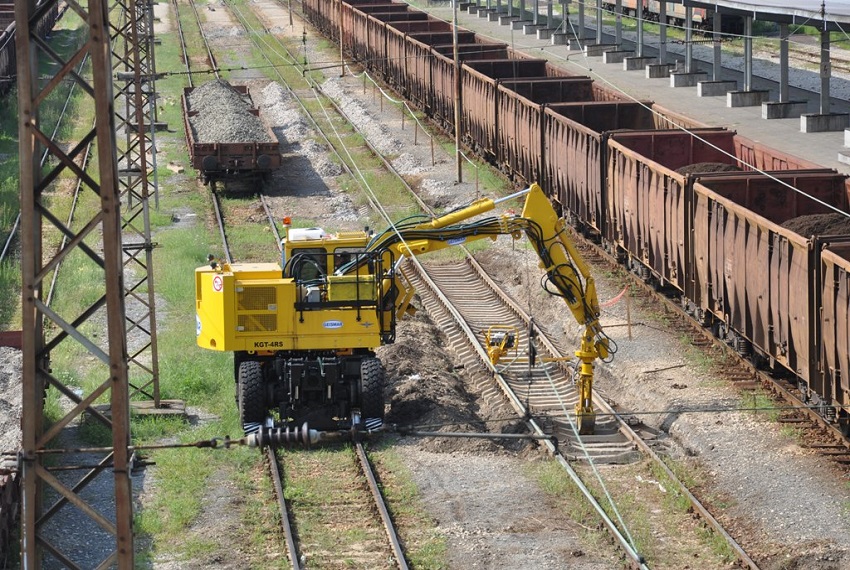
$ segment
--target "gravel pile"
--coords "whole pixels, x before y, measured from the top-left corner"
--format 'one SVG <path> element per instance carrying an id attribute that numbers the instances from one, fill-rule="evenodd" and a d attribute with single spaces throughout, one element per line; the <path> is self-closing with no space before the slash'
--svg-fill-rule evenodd
<path id="1" fill-rule="evenodd" d="M 22 373 L 21 350 L 5 347 L 0 347 L 0 452 L 7 452 L 16 453 L 21 446 L 21 413 L 22 407 L 21 402 L 22 394 L 21 377 Z"/>
<path id="2" fill-rule="evenodd" d="M 197 115 L 189 118 L 196 142 L 213 143 L 242 142 L 273 142 L 259 117 L 250 112 L 251 106 L 250 99 L 237 91 L 225 81 L 217 80 L 207 83 L 193 90 L 188 97 L 188 107 L 190 111 L 198 111 Z"/>
<path id="3" fill-rule="evenodd" d="M 271 83 L 259 91 L 258 100 L 259 106 L 281 145 L 289 144 L 289 151 L 307 159 L 316 173 L 323 178 L 331 178 L 341 175 L 343 171 L 341 166 L 330 161 L 328 157 L 328 149 L 311 138 L 315 136 L 295 101 L 287 90 L 278 83 Z"/>
<path id="4" fill-rule="evenodd" d="M 388 127 L 381 121 L 377 121 L 361 103 L 353 98 L 345 96 L 344 87 L 339 78 L 330 78 L 322 84 L 322 91 L 329 96 L 337 101 L 337 104 L 349 120 L 382 155 L 394 155 L 401 151 L 404 145 L 398 138 L 394 137 Z M 384 110 L 388 113 L 396 113 L 400 116 L 400 110 L 388 108 L 392 104 L 385 102 Z"/>

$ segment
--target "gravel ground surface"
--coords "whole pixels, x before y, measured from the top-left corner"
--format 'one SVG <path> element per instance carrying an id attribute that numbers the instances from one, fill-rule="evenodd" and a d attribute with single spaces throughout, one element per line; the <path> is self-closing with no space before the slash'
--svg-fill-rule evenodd
<path id="1" fill-rule="evenodd" d="M 22 395 L 20 382 L 21 374 L 21 351 L 7 347 L 0 347 L 0 453 L 14 453 L 20 448 L 21 436 L 21 399 Z"/>

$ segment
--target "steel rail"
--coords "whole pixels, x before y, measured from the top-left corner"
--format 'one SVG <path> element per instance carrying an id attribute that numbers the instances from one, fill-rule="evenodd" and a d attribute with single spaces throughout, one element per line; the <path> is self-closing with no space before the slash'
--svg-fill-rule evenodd
<path id="1" fill-rule="evenodd" d="M 55 140 L 59 129 L 66 114 L 78 82 L 74 81 L 71 84 L 66 98 L 49 140 Z M 21 213 L 19 209 L 11 230 L 4 243 L 4 247 L 0 253 L 0 264 L 4 261 L 10 249 L 20 223 Z M 85 54 L 77 69 L 77 75 L 81 74 L 84 66 L 88 63 L 89 55 Z M 40 167 L 43 167 L 47 159 L 49 153 L 49 149 L 45 148 L 39 163 Z M 92 145 L 90 145 L 86 152 L 87 158 Z"/>
<path id="2" fill-rule="evenodd" d="M 644 454 L 653 460 L 679 489 L 703 519 L 729 546 L 735 553 L 737 558 L 750 569 L 757 570 L 758 566 L 737 542 L 673 472 L 666 464 L 626 422 L 598 394 L 594 393 L 594 402 L 598 408 L 613 416 L 619 425 L 620 431 L 626 434 Z M 483 348 L 459 309 L 453 308 L 448 310 L 454 316 L 459 328 L 463 331 L 467 338 L 467 343 L 474 346 L 482 362 L 490 368 L 495 378 L 519 415 L 526 417 L 529 411 L 509 384 L 490 363 Z M 476 261 L 468 260 L 469 268 L 484 281 L 496 297 L 527 324 L 531 322 L 531 317 L 496 284 Z M 424 268 L 417 267 L 416 271 L 444 306 L 448 309 L 447 303 L 452 303 L 448 296 L 443 293 L 439 285 L 428 276 Z M 556 358 L 563 356 L 548 338 L 545 331 L 536 326 L 538 337 Z M 550 449 L 558 458 L 559 463 L 567 469 L 568 464 L 562 453 L 558 450 Z M 569 468 L 570 477 L 576 480 L 573 471 Z M 613 524 L 606 521 L 606 525 L 611 529 Z M 470 280 L 465 278 L 464 283 L 468 286 Z M 581 488 L 585 484 L 575 481 Z"/>
<path id="3" fill-rule="evenodd" d="M 594 391 L 593 400 L 597 409 L 613 416 L 618 423 L 621 431 L 638 446 L 640 450 L 652 459 L 678 487 L 681 492 L 687 497 L 692 506 L 715 532 L 722 537 L 735 553 L 739 560 L 753 570 L 758 570 L 758 566 L 723 526 L 690 491 L 687 487 L 666 464 L 663 460 L 605 400 Z M 469 258 L 469 264 L 473 269 L 503 301 L 527 323 L 531 321 L 531 317 L 512 299 L 501 289 L 474 258 Z M 541 330 L 536 326 L 539 336 L 545 339 L 556 356 L 563 356 L 549 339 L 545 331 Z"/>
<path id="4" fill-rule="evenodd" d="M 532 433 L 542 436 L 546 433 L 537 421 L 530 416 L 530 412 L 526 406 L 511 388 L 508 381 L 490 361 L 486 351 L 478 341 L 475 333 L 455 305 L 427 273 L 422 265 L 415 262 L 414 270 L 418 276 L 427 286 L 436 300 L 452 317 L 466 339 L 467 343 L 478 356 L 484 366 L 488 369 L 519 416 L 523 418 Z M 578 475 L 552 442 L 542 438 L 541 442 L 548 452 L 555 457 L 579 490 L 596 512 L 626 555 L 643 570 L 648 570 L 643 558 L 633 547 Z"/>
<path id="5" fill-rule="evenodd" d="M 354 447 L 358 458 L 361 471 L 366 479 L 391 548 L 394 554 L 400 570 L 409 570 L 402 545 L 383 496 L 380 490 L 374 470 L 361 442 L 355 442 Z M 295 561 L 298 555 L 292 536 L 291 524 L 286 514 L 286 507 L 283 497 L 282 485 L 279 473 L 272 472 L 275 487 L 278 493 L 281 509 L 282 525 L 286 516 L 286 522 L 284 528 L 288 549 L 291 554 L 290 559 Z M 281 238 L 265 196 L 261 194 L 260 198 L 261 204 L 269 222 L 279 250 L 281 249 Z M 272 458 L 276 458 L 275 452 L 270 448 L 267 452 L 272 464 Z M 300 569 L 298 565 L 294 563 L 293 568 Z"/>
<path id="6" fill-rule="evenodd" d="M 217 79 L 220 79 L 217 62 L 212 52 L 211 47 L 203 30 L 203 26 L 200 17 L 196 4 L 194 0 L 188 0 L 191 7 L 205 47 L 207 57 L 212 71 Z"/>
<path id="7" fill-rule="evenodd" d="M 362 472 L 366 478 L 384 527 L 386 533 L 400 570 L 408 570 L 409 568 L 397 533 L 383 496 L 378 485 L 374 470 L 361 442 L 355 442 L 354 446 Z"/>
<path id="8" fill-rule="evenodd" d="M 300 67 L 310 89 L 314 91 L 318 102 L 320 94 L 348 124 L 353 129 L 361 135 L 362 142 L 373 155 L 379 158 L 387 170 L 393 173 L 396 177 L 415 198 L 420 207 L 427 208 L 426 204 L 419 198 L 407 182 L 395 169 L 382 153 L 381 153 L 369 142 L 367 137 L 352 123 L 333 99 L 325 94 L 319 85 L 309 80 L 304 67 L 297 63 L 297 58 L 278 40 L 277 47 L 285 51 L 287 56 L 292 59 L 294 65 Z M 355 173 L 354 169 L 330 139 L 320 122 L 308 108 L 303 98 L 286 80 L 277 68 L 271 66 L 279 80 L 287 89 L 290 95 L 299 105 L 303 114 L 310 122 L 313 128 L 338 160 L 347 175 L 362 185 L 362 181 Z M 250 25 L 245 17 L 238 8 L 230 6 L 260 52 L 266 61 L 271 64 L 270 58 L 265 54 L 264 47 L 269 47 L 267 41 L 261 42 L 256 39 L 259 35 Z M 365 196 L 368 202 L 374 211 L 381 211 L 381 206 L 368 191 Z M 262 38 L 275 37 L 264 28 Z"/>
<path id="9" fill-rule="evenodd" d="M 175 19 L 177 27 L 179 42 L 183 58 L 187 73 L 188 82 L 190 87 L 194 87 L 190 60 L 187 49 L 187 44 L 184 33 L 181 20 L 180 19 L 180 13 L 178 0 L 172 0 L 175 12 Z"/>
<path id="10" fill-rule="evenodd" d="M 282 474 L 278 458 L 276 452 L 273 448 L 266 448 L 267 456 L 269 464 L 269 469 L 273 482 L 278 500 L 279 509 L 281 518 L 281 525 L 285 536 L 286 544 L 293 570 L 301 570 L 300 556 L 295 541 L 295 536 L 292 527 L 288 509 L 284 495 Z"/>
<path id="11" fill-rule="evenodd" d="M 219 198 L 211 184 L 209 191 L 210 197 L 224 252 L 225 261 L 232 264 L 233 260 L 227 236 L 225 224 Z M 199 33 L 206 50 L 209 61 L 212 66 L 217 78 L 219 77 L 217 69 L 215 67 L 215 60 L 209 43 L 203 28 L 194 0 L 188 0 L 194 13 Z M 187 52 L 187 45 L 184 33 L 181 25 L 179 25 L 180 20 L 178 4 L 178 0 L 173 0 L 176 16 L 181 47 L 183 52 L 190 85 L 193 85 L 190 59 Z"/>

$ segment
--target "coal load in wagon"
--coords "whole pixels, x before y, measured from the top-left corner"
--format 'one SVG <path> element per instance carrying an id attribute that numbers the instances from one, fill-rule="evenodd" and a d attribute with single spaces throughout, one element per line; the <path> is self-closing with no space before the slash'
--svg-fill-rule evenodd
<path id="1" fill-rule="evenodd" d="M 197 112 L 195 116 L 190 116 L 189 121 L 196 141 L 204 143 L 230 143 L 273 142 L 270 136 L 259 117 L 251 112 L 252 105 L 249 98 L 237 91 L 224 80 L 214 80 L 194 89 L 188 96 L 187 101 L 189 110 Z"/>
<path id="2" fill-rule="evenodd" d="M 835 212 L 833 213 L 828 213 L 804 215 L 792 218 L 781 224 L 783 228 L 788 229 L 804 237 L 835 235 L 850 235 L 850 215 Z"/>
<path id="3" fill-rule="evenodd" d="M 742 170 L 734 165 L 717 162 L 701 162 L 687 165 L 676 170 L 677 174 L 694 174 L 703 173 L 726 172 L 737 172 Z"/>

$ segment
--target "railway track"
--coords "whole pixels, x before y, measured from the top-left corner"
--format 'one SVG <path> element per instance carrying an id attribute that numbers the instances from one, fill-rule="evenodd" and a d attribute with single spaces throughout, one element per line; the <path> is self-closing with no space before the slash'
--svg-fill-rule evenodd
<path id="1" fill-rule="evenodd" d="M 366 568 L 397 568 L 405 570 L 409 567 L 398 534 L 380 490 L 376 473 L 361 442 L 356 442 L 342 449 L 307 452 L 285 452 L 267 448 L 266 452 L 278 500 L 282 524 L 293 569 L 333 565 L 342 559 L 355 566 Z M 322 477 L 322 493 L 310 492 L 318 472 L 333 473 L 333 477 Z M 332 545 L 322 544 L 322 534 L 331 534 L 339 537 Z M 291 488 L 294 498 L 286 499 L 284 491 Z"/>
<path id="2" fill-rule="evenodd" d="M 338 560 L 346 560 L 360 567 L 408 569 L 403 548 L 386 503 L 381 493 L 377 476 L 362 442 L 354 442 L 347 450 L 326 453 L 280 452 L 269 446 L 266 450 L 268 467 L 279 505 L 281 526 L 291 564 L 294 569 L 305 568 L 309 565 L 334 563 Z M 229 262 L 233 262 L 220 195 L 211 190 L 211 201 L 225 258 Z M 286 499 L 286 490 L 300 485 L 299 479 L 314 482 L 316 472 L 333 473 L 334 477 L 322 477 L 322 491 L 293 499 Z M 261 193 L 258 197 L 276 245 L 280 251 L 281 237 L 266 196 Z M 214 56 L 193 3 L 193 10 L 210 62 L 214 64 Z M 341 454 L 353 454 L 356 460 L 341 466 L 338 461 L 327 461 Z M 330 545 L 321 544 L 323 533 L 334 534 L 341 538 Z M 357 528 L 356 540 L 346 540 L 347 529 Z M 182 31 L 180 35 L 188 68 L 189 60 Z M 316 533 L 314 529 L 317 525 L 323 529 Z M 321 132 L 331 148 L 330 140 Z M 285 454 L 285 460 L 281 462 L 280 454 Z M 299 100 L 305 112 L 307 106 Z"/>
<path id="3" fill-rule="evenodd" d="M 563 376 L 562 364 L 547 364 L 545 371 L 537 373 L 529 385 L 527 374 L 527 364 L 517 361 L 505 365 L 505 375 L 513 379 L 504 383 L 510 388 L 513 388 L 518 402 L 531 401 L 532 397 L 541 399 L 533 406 L 529 406 L 541 419 L 541 423 L 550 431 L 556 433 L 559 442 L 566 451 L 565 458 L 573 460 L 591 457 L 595 454 L 603 462 L 607 461 L 613 463 L 632 460 L 627 458 L 636 454 L 634 447 L 641 447 L 642 437 L 631 440 L 618 434 L 606 439 L 600 437 L 598 441 L 582 444 L 577 438 L 571 437 L 569 422 L 560 417 L 563 410 L 571 407 L 569 398 L 554 397 L 550 394 L 548 400 L 545 395 L 528 388 L 544 386 L 544 380 L 552 386 L 565 383 L 563 377 L 559 380 L 554 380 L 556 372 Z M 719 525 L 715 530 L 718 534 L 731 540 L 732 548 L 739 552 L 739 558 L 750 567 L 756 566 Z M 707 519 L 711 519 L 710 515 L 694 497 L 695 509 L 703 514 Z M 651 441 L 654 435 L 649 429 L 642 436 Z M 479 315 L 470 317 L 471 322 L 483 318 Z M 527 327 L 520 326 L 518 330 L 525 331 Z M 498 390 L 490 388 L 493 394 Z M 652 453 L 649 447 L 645 453 Z M 635 553 L 637 561 L 640 556 Z M 691 494 L 685 489 L 686 495 Z"/>
<path id="4" fill-rule="evenodd" d="M 486 275 L 481 267 L 470 258 L 463 262 L 446 266 L 430 266 L 425 270 L 420 265 L 408 264 L 405 269 L 426 307 L 447 334 L 467 368 L 482 370 L 476 377 L 484 391 L 492 392 L 486 384 L 494 381 L 520 417 L 526 418 L 533 433 L 555 433 L 559 447 L 550 446 L 550 451 L 563 460 L 566 469 L 567 461 L 582 460 L 597 464 L 629 463 L 646 456 L 656 462 L 679 487 L 694 509 L 737 556 L 739 562 L 750 568 L 759 568 L 734 539 L 675 475 L 652 449 L 658 433 L 637 422 L 627 422 L 595 394 L 594 401 L 598 411 L 604 414 L 605 420 L 597 423 L 595 436 L 579 436 L 572 417 L 577 394 L 570 380 L 571 369 L 563 366 L 564 356 L 544 329 L 540 327 Z M 508 327 L 520 334 L 519 346 L 528 346 L 528 330 L 534 330 L 538 356 L 544 363 L 530 369 L 526 358 L 506 358 L 504 364 L 488 367 L 487 352 L 482 333 L 494 325 Z M 640 563 L 640 555 L 632 549 L 622 533 L 622 528 L 597 504 L 597 510 L 608 528 L 634 562 Z M 587 486 L 572 472 L 571 476 L 588 497 Z"/>

